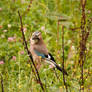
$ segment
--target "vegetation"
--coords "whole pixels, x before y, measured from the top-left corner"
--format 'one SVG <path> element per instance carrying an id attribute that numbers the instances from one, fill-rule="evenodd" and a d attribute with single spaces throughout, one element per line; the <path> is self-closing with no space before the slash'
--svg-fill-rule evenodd
<path id="1" fill-rule="evenodd" d="M 92 0 L 0 0 L 0 82 L 0 92 L 92 92 L 92 39 L 92 27 L 91 29 L 92 23 Z M 49 65 L 42 62 L 42 66 L 37 71 L 32 62 L 32 58 L 30 58 L 28 52 L 25 47 L 25 40 L 23 39 L 23 35 L 21 31 L 22 26 L 20 22 L 22 19 L 23 25 L 23 30 L 26 40 L 28 48 L 30 49 L 30 38 L 33 32 L 38 30 L 42 32 L 42 35 L 44 40 L 47 45 L 47 47 L 50 52 L 54 57 L 56 61 L 61 67 L 65 68 L 69 75 L 67 76 L 66 76 L 56 69 L 56 73 Z M 20 16 L 19 18 L 19 14 L 20 12 Z"/>

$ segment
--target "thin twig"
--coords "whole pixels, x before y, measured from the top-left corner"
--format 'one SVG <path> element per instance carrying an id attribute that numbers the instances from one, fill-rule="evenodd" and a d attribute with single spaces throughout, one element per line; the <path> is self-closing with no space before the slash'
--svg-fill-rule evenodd
<path id="1" fill-rule="evenodd" d="M 63 57 L 62 55 L 63 59 L 62 66 L 64 71 L 64 26 L 62 24 L 62 49 Z M 63 80 L 66 90 L 66 92 L 68 92 L 67 83 L 66 85 L 65 75 L 63 71 Z"/>
<path id="2" fill-rule="evenodd" d="M 1 86 L 2 92 L 4 92 L 3 80 L 3 77 L 1 73 Z"/>
<path id="3" fill-rule="evenodd" d="M 31 60 L 33 65 L 35 69 L 35 71 L 37 75 L 38 79 L 38 83 L 39 83 L 43 91 L 44 92 L 45 92 L 44 88 L 42 83 L 37 69 L 32 57 L 32 55 L 30 51 L 29 52 L 27 44 L 23 30 L 23 29 L 22 16 L 21 17 L 19 10 L 18 13 L 20 20 L 21 25 L 21 29 L 23 40 L 25 47 L 26 50 L 28 55 L 29 55 L 30 60 Z"/>

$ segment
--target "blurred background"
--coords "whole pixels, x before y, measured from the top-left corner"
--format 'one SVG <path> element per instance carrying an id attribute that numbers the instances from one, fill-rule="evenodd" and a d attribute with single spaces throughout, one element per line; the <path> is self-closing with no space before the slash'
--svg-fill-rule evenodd
<path id="1" fill-rule="evenodd" d="M 30 47 L 30 38 L 32 34 L 32 32 L 37 31 L 41 31 L 42 33 L 43 38 L 47 46 L 47 47 L 54 57 L 58 65 L 59 64 L 62 68 L 62 28 L 64 25 L 64 49 L 65 53 L 64 56 L 65 64 L 65 68 L 69 74 L 69 75 L 66 79 L 67 84 L 69 92 L 79 92 L 81 81 L 80 83 L 81 72 L 79 62 L 78 64 L 79 58 L 79 45 L 81 37 L 80 38 L 81 31 L 81 27 L 80 29 L 82 15 L 81 4 L 80 0 L 0 0 L 0 73 L 2 76 L 1 78 L 0 76 L 0 80 L 1 82 L 3 77 L 3 80 L 4 92 L 42 92 L 40 86 L 36 81 L 34 73 L 32 72 L 32 68 L 29 63 L 30 62 L 31 62 L 29 58 L 25 49 L 24 50 L 22 35 L 20 29 L 20 22 L 18 14 L 18 10 L 19 10 L 22 16 L 24 33 L 28 44 L 29 49 Z M 65 87 L 63 81 L 63 77 L 62 73 L 57 70 L 56 69 L 57 77 L 55 74 L 52 68 L 47 64 L 42 63 L 42 65 L 39 71 L 39 74 L 46 91 L 47 92 L 66 92 Z M 92 28 L 90 28 L 90 32 L 86 43 L 86 57 L 84 65 L 84 87 L 85 91 L 83 92 L 92 92 Z M 87 26 L 91 27 L 92 23 L 91 22 L 89 26 L 88 20 L 92 18 L 92 0 L 87 0 L 85 8 L 86 22 L 86 28 Z M 0 83 L 0 92 L 2 92 L 2 83 Z"/>

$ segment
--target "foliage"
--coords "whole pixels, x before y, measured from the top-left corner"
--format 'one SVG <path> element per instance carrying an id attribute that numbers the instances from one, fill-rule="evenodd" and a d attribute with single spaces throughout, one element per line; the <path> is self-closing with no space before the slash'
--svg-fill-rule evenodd
<path id="1" fill-rule="evenodd" d="M 3 78 L 4 88 L 5 92 L 40 92 L 41 89 L 39 84 L 37 84 L 34 73 L 33 74 L 32 69 L 29 63 L 28 64 L 29 58 L 23 46 L 23 42 L 21 33 L 20 29 L 20 25 L 18 13 L 18 9 L 21 12 L 23 20 L 25 35 L 29 46 L 31 34 L 33 32 L 38 30 L 42 32 L 42 35 L 46 44 L 48 42 L 47 47 L 49 50 L 53 55 L 57 63 L 61 65 L 62 67 L 62 29 L 61 25 L 65 25 L 64 32 L 65 48 L 64 46 L 65 54 L 65 58 L 64 56 L 65 62 L 65 68 L 69 74 L 69 75 L 70 76 L 66 77 L 66 80 L 68 87 L 69 92 L 78 92 L 80 87 L 80 67 L 78 63 L 79 57 L 79 50 L 80 34 L 81 30 L 79 27 L 81 26 L 81 7 L 80 0 L 33 0 L 31 4 L 29 0 L 0 0 L 0 61 L 4 62 L 0 65 L 0 73 L 2 74 Z M 62 73 L 57 70 L 56 71 L 59 78 L 57 78 L 52 68 L 51 70 L 48 64 L 46 64 L 42 63 L 42 66 L 39 71 L 40 76 L 42 81 L 46 86 L 45 88 L 47 92 L 56 92 L 60 91 L 61 92 L 65 92 L 65 88 L 63 82 L 63 77 Z M 87 90 L 92 90 L 92 62 L 92 30 L 91 28 L 90 33 L 87 42 L 86 60 L 84 64 L 84 84 L 85 92 L 92 92 Z M 88 25 L 88 19 L 90 19 L 92 15 L 92 2 L 91 0 L 87 0 L 86 9 L 86 26 L 92 26 L 92 24 Z M 67 21 L 61 21 L 59 24 L 59 31 L 57 30 L 58 24 L 58 20 L 61 20 L 59 19 L 64 19 Z M 1 83 L 0 85 L 0 92 L 1 92 Z M 30 5 L 32 7 L 27 7 Z"/>

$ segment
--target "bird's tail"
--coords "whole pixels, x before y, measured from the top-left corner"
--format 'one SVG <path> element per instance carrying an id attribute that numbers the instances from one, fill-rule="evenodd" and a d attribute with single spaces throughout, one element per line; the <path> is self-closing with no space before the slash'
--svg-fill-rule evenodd
<path id="1" fill-rule="evenodd" d="M 57 63 L 47 58 L 44 58 L 47 60 L 45 61 L 49 63 L 55 67 L 66 75 L 68 75 L 68 73 L 66 71 L 56 64 Z M 49 61 L 50 62 L 48 62 L 48 61 Z"/>
<path id="2" fill-rule="evenodd" d="M 68 75 L 68 74 L 64 69 L 60 69 L 62 68 L 56 64 L 55 63 L 56 68 L 62 72 L 66 75 Z"/>

